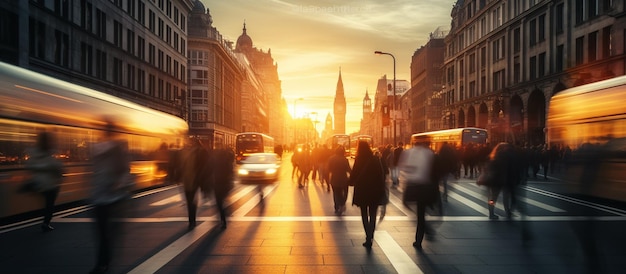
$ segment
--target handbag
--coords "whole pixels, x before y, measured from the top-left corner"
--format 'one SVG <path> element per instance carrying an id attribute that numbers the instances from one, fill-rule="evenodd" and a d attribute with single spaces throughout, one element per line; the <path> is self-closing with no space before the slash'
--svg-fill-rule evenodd
<path id="1" fill-rule="evenodd" d="M 477 179 L 476 184 L 480 186 L 489 186 L 493 184 L 495 177 L 494 179 L 494 174 L 492 164 L 490 163 L 484 167 L 482 171 Z"/>
<path id="2" fill-rule="evenodd" d="M 19 186 L 18 191 L 20 193 L 35 193 L 39 191 L 38 188 L 39 188 L 38 183 L 32 178 L 30 178 L 25 181 Z"/>

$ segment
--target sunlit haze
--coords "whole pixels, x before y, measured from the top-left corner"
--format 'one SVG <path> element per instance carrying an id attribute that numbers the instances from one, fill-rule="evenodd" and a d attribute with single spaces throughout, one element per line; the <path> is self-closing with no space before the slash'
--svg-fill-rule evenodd
<path id="1" fill-rule="evenodd" d="M 339 71 L 341 69 L 347 105 L 346 132 L 351 133 L 359 130 L 359 124 L 362 117 L 362 103 L 367 89 L 372 100 L 378 79 L 384 75 L 393 80 L 393 60 L 390 56 L 373 54 L 378 50 L 393 54 L 396 59 L 396 78 L 410 81 L 410 62 L 414 51 L 427 43 L 430 33 L 439 28 L 448 30 L 450 25 L 450 13 L 455 0 L 412 0 L 378 1 L 374 0 L 330 1 L 293 0 L 289 1 L 258 1 L 248 0 L 214 1 L 203 0 L 213 19 L 213 25 L 226 38 L 235 42 L 241 34 L 245 20 L 248 35 L 252 38 L 253 46 L 264 51 L 270 50 L 278 68 L 279 77 L 282 82 L 282 94 L 288 105 L 289 112 L 293 115 L 295 99 L 304 98 L 296 103 L 296 117 L 309 116 L 323 122 L 328 114 L 333 114 L 333 103 Z"/>

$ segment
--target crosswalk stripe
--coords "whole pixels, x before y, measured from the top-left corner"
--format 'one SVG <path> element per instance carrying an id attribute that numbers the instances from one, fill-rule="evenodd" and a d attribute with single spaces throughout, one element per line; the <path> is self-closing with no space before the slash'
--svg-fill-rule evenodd
<path id="1" fill-rule="evenodd" d="M 398 273 L 402 274 L 407 273 L 419 274 L 424 273 L 404 250 L 403 250 L 387 231 L 376 231 L 374 235 L 374 239 L 381 249 Z"/>
<path id="2" fill-rule="evenodd" d="M 555 207 L 532 199 L 526 198 L 521 199 L 521 201 L 523 201 L 529 204 L 543 209 L 552 212 L 565 212 L 565 210 Z M 471 196 L 478 199 L 486 199 L 486 195 L 478 193 L 467 188 L 459 185 L 457 184 L 452 184 L 448 186 L 450 186 Z M 496 208 L 497 208 L 501 210 L 505 210 L 502 204 L 503 203 L 496 203 Z"/>

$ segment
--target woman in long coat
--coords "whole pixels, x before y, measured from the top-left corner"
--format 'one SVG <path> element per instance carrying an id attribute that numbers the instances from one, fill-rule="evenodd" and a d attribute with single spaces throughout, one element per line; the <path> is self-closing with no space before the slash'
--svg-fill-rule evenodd
<path id="1" fill-rule="evenodd" d="M 351 170 L 348 160 L 345 156 L 345 150 L 342 145 L 335 149 L 335 154 L 328 160 L 326 169 L 330 176 L 330 185 L 332 185 L 333 192 L 334 206 L 335 214 L 339 215 L 345 212 L 345 204 L 347 199 L 349 174 Z"/>
<path id="2" fill-rule="evenodd" d="M 368 248 L 371 248 L 375 230 L 377 210 L 378 206 L 383 204 L 386 196 L 383 165 L 380 158 L 375 156 L 367 142 L 359 142 L 353 168 L 350 174 L 350 184 L 354 186 L 353 205 L 360 207 L 363 225 L 366 235 L 366 240 L 362 245 Z"/>

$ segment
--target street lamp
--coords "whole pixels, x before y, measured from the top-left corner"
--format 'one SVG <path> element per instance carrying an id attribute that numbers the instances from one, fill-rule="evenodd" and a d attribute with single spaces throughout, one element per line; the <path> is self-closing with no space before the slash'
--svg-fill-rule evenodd
<path id="1" fill-rule="evenodd" d="M 296 105 L 297 101 L 303 100 L 303 98 L 298 98 L 294 100 L 293 116 L 294 130 L 294 143 L 298 142 L 297 141 L 296 135 L 297 131 L 297 127 L 296 118 L 297 114 L 296 113 Z"/>
<path id="2" fill-rule="evenodd" d="M 395 146 L 396 142 L 396 60 L 394 55 L 390 53 L 379 51 L 375 51 L 374 53 L 378 55 L 388 55 L 392 57 L 393 59 L 393 75 L 394 73 L 393 80 L 393 102 L 392 106 L 393 114 L 393 143 Z"/>

